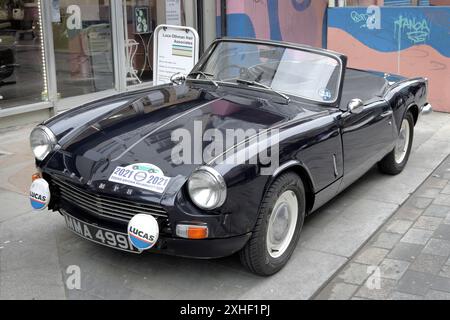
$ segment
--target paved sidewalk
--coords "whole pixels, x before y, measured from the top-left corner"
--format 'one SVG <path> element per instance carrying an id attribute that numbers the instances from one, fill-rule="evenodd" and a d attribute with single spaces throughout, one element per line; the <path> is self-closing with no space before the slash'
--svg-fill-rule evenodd
<path id="1" fill-rule="evenodd" d="M 443 163 L 433 174 L 394 215 L 389 221 L 343 269 L 317 297 L 317 299 L 389 299 L 396 300 L 435 299 L 450 300 L 450 156 Z M 379 281 L 379 286 L 374 286 L 375 281 Z M 376 278 L 381 275 L 381 279 Z"/>
<path id="2" fill-rule="evenodd" d="M 450 114 L 435 113 L 422 119 L 416 128 L 416 136 L 410 163 L 401 175 L 393 177 L 380 174 L 375 168 L 353 186 L 306 221 L 299 245 L 287 267 L 272 278 L 261 278 L 248 273 L 241 266 L 236 256 L 212 261 L 200 261 L 157 255 L 131 255 L 100 246 L 79 238 L 65 229 L 63 217 L 53 213 L 35 213 L 31 211 L 27 195 L 34 161 L 29 148 L 28 137 L 31 127 L 0 130 L 0 299 L 265 299 L 310 299 L 327 283 L 384 224 L 450 153 Z M 81 270 L 81 290 L 70 290 L 65 286 L 70 274 L 66 272 L 69 266 L 78 266 Z M 379 241 L 400 241 L 400 235 L 390 234 Z"/>

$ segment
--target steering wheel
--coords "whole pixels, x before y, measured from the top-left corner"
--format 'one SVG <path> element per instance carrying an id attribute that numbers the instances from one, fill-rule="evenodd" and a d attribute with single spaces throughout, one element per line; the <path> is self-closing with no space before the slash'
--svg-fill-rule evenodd
<path id="1" fill-rule="evenodd" d="M 248 68 L 247 68 L 234 64 L 230 65 L 227 65 L 218 71 L 217 76 L 220 80 L 223 80 L 221 75 L 226 71 L 229 69 L 239 69 L 240 77 L 244 76 L 247 77 L 251 74 L 251 73 Z"/>

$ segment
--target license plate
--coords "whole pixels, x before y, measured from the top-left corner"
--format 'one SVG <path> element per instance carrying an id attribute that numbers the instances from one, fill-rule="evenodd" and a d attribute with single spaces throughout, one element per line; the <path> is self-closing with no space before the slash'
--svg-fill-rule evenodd
<path id="1" fill-rule="evenodd" d="M 76 234 L 85 239 L 101 245 L 120 250 L 132 253 L 140 254 L 141 252 L 134 247 L 131 243 L 127 234 L 121 233 L 96 226 L 84 222 L 71 216 L 65 212 L 63 212 L 67 228 Z"/>

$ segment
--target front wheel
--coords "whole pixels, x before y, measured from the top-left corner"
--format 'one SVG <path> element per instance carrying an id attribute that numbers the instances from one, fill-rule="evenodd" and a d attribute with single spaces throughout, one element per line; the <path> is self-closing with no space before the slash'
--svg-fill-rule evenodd
<path id="1" fill-rule="evenodd" d="M 267 192 L 260 207 L 258 220 L 251 238 L 240 254 L 242 264 L 255 274 L 263 276 L 269 276 L 274 274 L 281 270 L 288 262 L 298 242 L 301 230 L 303 226 L 305 215 L 305 192 L 303 184 L 299 176 L 294 173 L 285 173 L 274 181 Z"/>
<path id="2" fill-rule="evenodd" d="M 408 112 L 402 123 L 399 136 L 397 141 L 396 146 L 393 151 L 386 156 L 378 165 L 380 170 L 384 173 L 392 175 L 397 175 L 401 173 L 404 169 L 408 163 L 412 147 L 414 135 L 414 118 L 411 112 Z"/>

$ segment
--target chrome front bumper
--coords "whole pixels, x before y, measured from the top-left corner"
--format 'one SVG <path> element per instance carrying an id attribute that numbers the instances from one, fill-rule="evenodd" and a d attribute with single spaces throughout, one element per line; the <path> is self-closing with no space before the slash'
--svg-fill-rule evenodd
<path id="1" fill-rule="evenodd" d="M 421 112 L 422 115 L 428 115 L 432 113 L 433 112 L 433 108 L 432 108 L 431 104 L 428 103 L 422 107 Z"/>

